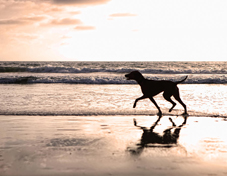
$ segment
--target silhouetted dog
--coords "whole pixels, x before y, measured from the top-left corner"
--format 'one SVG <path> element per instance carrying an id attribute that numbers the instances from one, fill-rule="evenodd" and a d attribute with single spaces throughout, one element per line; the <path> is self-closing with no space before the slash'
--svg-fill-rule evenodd
<path id="1" fill-rule="evenodd" d="M 144 95 L 139 98 L 136 99 L 134 103 L 133 108 L 135 108 L 138 101 L 143 99 L 148 98 L 152 101 L 157 108 L 159 112 L 159 113 L 157 114 L 162 115 L 162 113 L 159 107 L 153 98 L 153 96 L 154 96 L 162 92 L 164 92 L 163 95 L 164 98 L 168 101 L 172 103 L 172 107 L 169 110 L 170 113 L 172 110 L 176 105 L 176 103 L 171 100 L 171 96 L 175 96 L 174 97 L 184 108 L 184 114 L 187 114 L 187 110 L 186 106 L 182 101 L 180 98 L 179 91 L 177 84 L 178 84 L 186 80 L 187 79 L 187 75 L 183 80 L 176 82 L 169 81 L 163 80 L 159 81 L 155 80 L 149 80 L 144 78 L 142 74 L 138 71 L 133 71 L 130 73 L 125 75 L 125 76 L 127 79 L 128 80 L 135 80 L 141 87 L 141 89 L 143 94 Z"/>

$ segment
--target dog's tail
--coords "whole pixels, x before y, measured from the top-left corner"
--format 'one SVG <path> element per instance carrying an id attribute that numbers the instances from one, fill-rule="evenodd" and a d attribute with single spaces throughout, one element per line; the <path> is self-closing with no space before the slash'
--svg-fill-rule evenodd
<path id="1" fill-rule="evenodd" d="M 174 83 L 177 84 L 184 82 L 187 78 L 189 76 L 187 76 L 182 80 Z"/>

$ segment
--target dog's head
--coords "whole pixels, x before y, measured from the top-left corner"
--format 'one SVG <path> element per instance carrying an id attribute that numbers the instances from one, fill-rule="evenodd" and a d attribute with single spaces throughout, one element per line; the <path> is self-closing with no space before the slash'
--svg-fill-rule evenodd
<path id="1" fill-rule="evenodd" d="M 125 75 L 126 79 L 129 80 L 138 80 L 142 78 L 140 77 L 143 77 L 141 73 L 138 71 L 134 71 L 130 72 L 130 73 Z"/>

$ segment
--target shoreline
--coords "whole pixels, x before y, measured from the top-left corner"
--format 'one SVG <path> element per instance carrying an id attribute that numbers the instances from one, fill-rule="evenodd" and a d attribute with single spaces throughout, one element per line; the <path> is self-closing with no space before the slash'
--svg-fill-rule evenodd
<path id="1" fill-rule="evenodd" d="M 5 116 L 1 115 L 0 122 L 0 175 L 6 176 L 23 175 L 64 175 L 68 176 L 75 175 L 171 175 L 219 175 L 226 175 L 227 153 L 227 141 L 224 132 L 226 130 L 227 122 L 224 118 L 200 117 L 189 116 L 186 120 L 181 116 L 163 116 L 158 122 L 158 116 L 76 116 L 32 116 Z M 165 131 L 172 135 L 169 138 L 162 137 Z M 154 124 L 156 124 L 152 132 L 146 133 L 145 127 L 149 131 Z M 148 141 L 152 136 L 156 136 L 156 141 Z M 159 139 L 163 139 L 161 143 Z"/>
<path id="2" fill-rule="evenodd" d="M 137 113 L 139 114 L 0 114 L 0 117 L 7 116 L 15 116 L 32 117 L 64 117 L 62 116 L 69 117 L 105 117 L 103 116 L 110 117 L 116 117 L 120 116 L 125 117 L 158 117 L 158 115 L 156 114 L 143 114 Z M 191 114 L 186 115 L 189 119 L 190 117 L 197 118 L 219 118 L 226 119 L 227 121 L 227 114 L 225 117 L 225 115 L 207 114 L 200 113 L 199 115 L 194 115 L 196 114 L 190 115 Z M 163 113 L 162 115 L 163 117 L 166 116 L 176 117 L 185 116 L 184 114 L 177 114 Z"/>

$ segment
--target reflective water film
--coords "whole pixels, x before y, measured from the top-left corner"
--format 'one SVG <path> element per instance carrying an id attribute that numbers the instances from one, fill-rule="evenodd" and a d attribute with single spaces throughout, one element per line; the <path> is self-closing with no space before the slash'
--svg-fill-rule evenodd
<path id="1" fill-rule="evenodd" d="M 226 132 L 227 122 L 223 118 L 172 116 L 165 116 L 161 117 L 155 116 L 1 116 L 0 121 L 0 175 L 12 176 L 17 175 L 77 175 L 194 175 L 227 175 L 227 141 Z"/>

